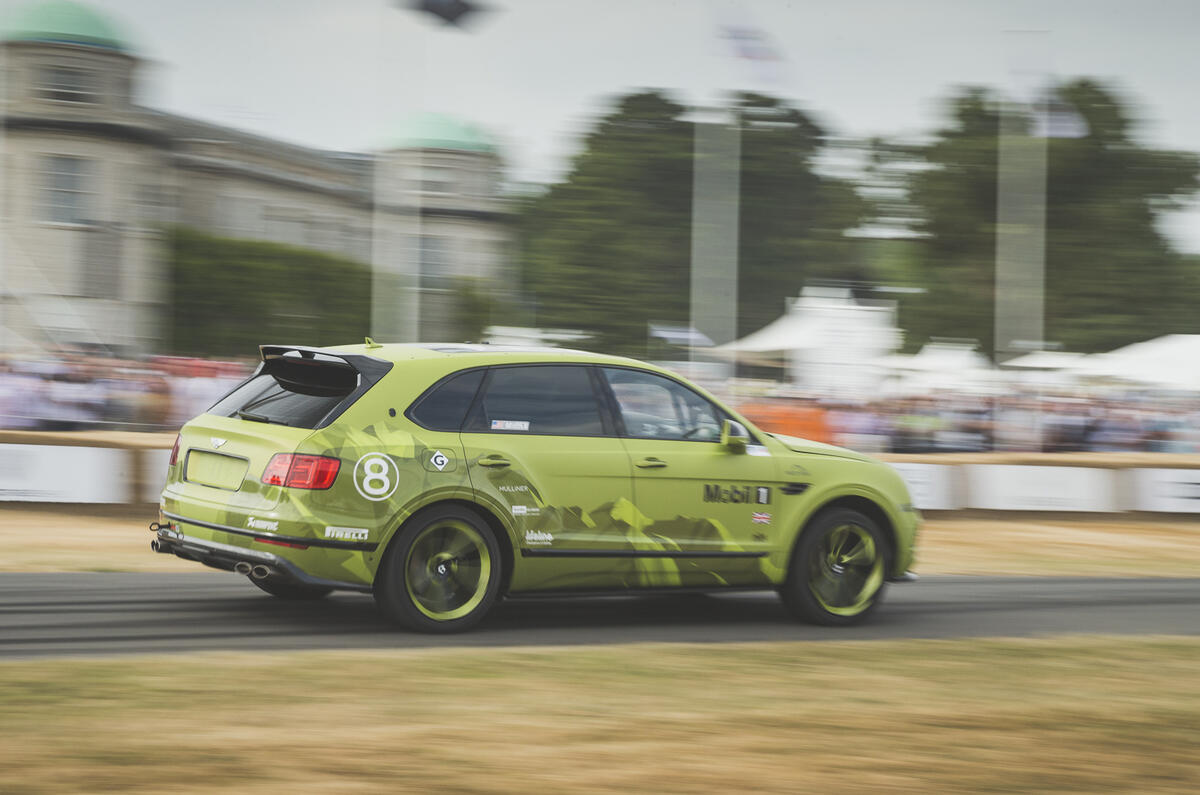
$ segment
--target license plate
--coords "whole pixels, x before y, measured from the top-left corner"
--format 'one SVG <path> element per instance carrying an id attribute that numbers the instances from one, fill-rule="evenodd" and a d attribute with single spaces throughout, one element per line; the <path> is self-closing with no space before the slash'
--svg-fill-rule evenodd
<path id="1" fill-rule="evenodd" d="M 186 462 L 185 477 L 187 481 L 217 488 L 236 491 L 240 488 L 244 480 L 248 464 L 246 459 L 199 450 L 191 450 L 188 454 Z"/>

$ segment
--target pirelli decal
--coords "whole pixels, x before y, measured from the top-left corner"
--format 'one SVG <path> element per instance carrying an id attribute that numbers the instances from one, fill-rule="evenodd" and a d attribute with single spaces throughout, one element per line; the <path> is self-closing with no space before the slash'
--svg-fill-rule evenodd
<path id="1" fill-rule="evenodd" d="M 744 486 L 713 484 L 704 484 L 703 489 L 703 501 L 707 503 L 740 504 L 751 504 L 766 505 L 771 503 L 771 488 L 766 486 Z"/>

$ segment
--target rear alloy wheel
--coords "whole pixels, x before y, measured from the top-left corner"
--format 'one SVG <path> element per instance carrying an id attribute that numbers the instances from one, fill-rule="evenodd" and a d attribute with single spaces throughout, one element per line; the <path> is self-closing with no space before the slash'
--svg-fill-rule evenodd
<path id="1" fill-rule="evenodd" d="M 494 604 L 499 590 L 501 555 L 492 531 L 476 514 L 464 508 L 442 507 L 419 513 L 407 522 L 389 547 L 384 561 L 381 580 L 376 584 L 375 598 L 383 612 L 406 627 L 418 631 L 444 633 L 463 631 L 477 624 Z"/>
<path id="2" fill-rule="evenodd" d="M 259 588 L 267 593 L 282 599 L 298 601 L 317 600 L 323 598 L 332 592 L 331 588 L 318 587 L 268 579 L 256 579 L 252 577 L 247 578 Z"/>
<path id="3" fill-rule="evenodd" d="M 860 512 L 849 509 L 836 509 L 819 515 L 802 534 L 794 553 L 787 581 L 781 592 L 784 603 L 798 617 L 814 623 L 831 626 L 844 626 L 860 622 L 881 602 L 886 584 L 888 548 L 882 532 L 874 521 Z"/>

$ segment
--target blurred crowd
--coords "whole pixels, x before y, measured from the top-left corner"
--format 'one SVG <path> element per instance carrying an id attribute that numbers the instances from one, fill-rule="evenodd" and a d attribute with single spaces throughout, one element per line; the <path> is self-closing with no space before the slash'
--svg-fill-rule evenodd
<path id="1" fill-rule="evenodd" d="M 940 392 L 934 395 L 854 403 L 821 401 L 799 398 L 757 398 L 741 401 L 740 410 L 763 429 L 869 452 L 917 453 L 1005 451 L 1079 452 L 1094 451 L 1200 452 L 1200 397 L 1039 395 L 983 396 Z M 205 410 L 252 372 L 256 362 L 158 356 L 144 360 L 114 359 L 87 353 L 70 353 L 51 359 L 0 359 L 0 429 L 71 431 L 100 429 L 147 431 L 174 430 Z"/>
<path id="2" fill-rule="evenodd" d="M 1130 396 L 1014 395 L 998 397 L 955 394 L 940 394 L 857 404 L 820 402 L 800 399 L 758 399 L 742 403 L 742 413 L 766 430 L 798 436 L 867 452 L 924 453 L 1003 451 L 1075 452 L 1200 452 L 1200 399 L 1141 395 Z"/>
<path id="3" fill-rule="evenodd" d="M 156 357 L 144 360 L 117 359 L 86 353 L 72 353 L 49 359 L 0 359 L 0 429 L 72 431 L 101 429 L 146 431 L 175 430 L 208 407 L 253 371 L 253 363 L 174 357 Z"/>

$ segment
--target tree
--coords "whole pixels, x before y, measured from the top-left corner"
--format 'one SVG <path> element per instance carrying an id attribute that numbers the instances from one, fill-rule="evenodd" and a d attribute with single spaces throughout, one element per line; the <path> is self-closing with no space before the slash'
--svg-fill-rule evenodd
<path id="1" fill-rule="evenodd" d="M 1093 81 L 1079 79 L 1056 88 L 1056 113 L 1077 114 L 1075 137 L 1052 137 L 1047 141 L 1046 286 L 1046 337 L 1071 350 L 1102 351 L 1172 331 L 1200 330 L 1194 311 L 1196 280 L 1187 261 L 1172 250 L 1156 226 L 1158 216 L 1197 190 L 1200 164 L 1193 154 L 1148 149 L 1136 143 L 1130 112 L 1116 94 Z M 977 338 L 988 352 L 993 346 L 997 168 L 999 120 L 997 98 L 982 88 L 960 90 L 948 103 L 949 122 L 926 147 L 894 147 L 893 157 L 915 159 L 926 167 L 908 170 L 907 191 L 918 218 L 913 228 L 922 235 L 909 270 L 927 293 L 902 305 L 901 321 L 913 346 L 933 336 Z"/>
<path id="2" fill-rule="evenodd" d="M 172 271 L 172 298 L 170 310 L 171 348 L 178 355 L 242 356 L 253 355 L 261 343 L 332 345 L 361 341 L 369 329 L 371 276 L 368 267 L 360 263 L 313 250 L 265 242 L 220 238 L 182 227 L 173 231 L 169 243 Z"/>
<path id="3" fill-rule="evenodd" d="M 648 321 L 688 323 L 694 134 L 691 123 L 681 119 L 687 109 L 659 92 L 649 91 L 625 96 L 586 138 L 567 178 L 530 202 L 519 217 L 519 233 L 526 290 L 536 295 L 538 325 L 583 329 L 595 335 L 594 348 L 638 356 L 645 353 Z M 739 333 L 751 332 L 783 313 L 785 296 L 797 294 L 807 278 L 857 276 L 842 233 L 863 218 L 864 207 L 849 185 L 815 175 L 812 162 L 824 142 L 824 132 L 801 112 L 771 97 L 743 93 L 733 104 L 742 121 L 739 302 Z"/>

